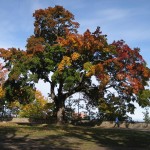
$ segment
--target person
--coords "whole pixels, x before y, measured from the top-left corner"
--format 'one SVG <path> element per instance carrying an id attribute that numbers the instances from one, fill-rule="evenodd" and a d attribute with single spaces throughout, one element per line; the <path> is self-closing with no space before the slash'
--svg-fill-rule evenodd
<path id="1" fill-rule="evenodd" d="M 119 121 L 118 117 L 116 117 L 115 122 L 114 128 L 115 127 L 117 127 L 115 126 L 119 127 Z"/>

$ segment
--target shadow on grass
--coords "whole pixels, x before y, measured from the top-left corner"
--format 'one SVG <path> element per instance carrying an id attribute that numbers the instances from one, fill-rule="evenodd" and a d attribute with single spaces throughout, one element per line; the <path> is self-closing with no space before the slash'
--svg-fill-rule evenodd
<path id="1" fill-rule="evenodd" d="M 4 126 L 0 126 L 0 148 L 1 150 L 5 149 L 24 150 L 48 150 L 74 150 L 79 149 L 86 150 L 90 149 L 97 150 L 101 149 L 105 147 L 105 150 L 110 150 L 133 149 L 137 150 L 140 149 L 146 150 L 150 149 L 150 131 L 143 131 L 127 129 L 115 129 L 117 128 L 110 129 L 94 128 L 75 126 L 66 126 L 44 125 L 32 125 L 34 126 L 20 125 L 10 126 L 9 124 L 8 126 L 2 125 Z"/>
<path id="2" fill-rule="evenodd" d="M 87 141 L 95 143 L 101 147 L 109 147 L 109 150 L 124 149 L 130 148 L 131 149 L 138 149 L 149 150 L 150 148 L 150 131 L 144 131 L 127 129 L 123 129 L 117 128 L 119 129 L 113 128 L 109 129 L 95 128 L 83 128 L 77 127 L 79 128 L 70 129 L 72 130 L 68 129 L 69 131 L 67 136 L 70 137 L 75 137 L 84 141 Z"/>
<path id="3" fill-rule="evenodd" d="M 78 145 L 77 141 L 76 143 L 68 142 L 66 138 L 63 136 L 61 132 L 56 132 L 59 130 L 63 130 L 59 127 L 51 126 L 52 127 L 43 126 L 39 126 L 33 125 L 35 126 L 25 125 L 14 125 L 16 126 L 10 125 L 11 126 L 3 124 L 2 127 L 0 124 L 0 150 L 6 149 L 11 150 L 11 149 L 18 150 L 52 150 L 71 150 L 79 148 L 75 146 L 76 145 Z M 51 135 L 43 134 L 42 132 L 50 131 L 51 130 L 53 131 L 52 135 L 50 132 L 49 134 Z M 23 131 L 23 133 L 18 133 L 18 131 Z M 33 132 L 39 132 L 36 134 Z M 38 136 L 38 133 L 41 134 L 41 137 L 39 134 Z M 72 144 L 76 144 L 73 146 Z M 27 133 L 24 132 L 28 131 L 27 132 Z"/>

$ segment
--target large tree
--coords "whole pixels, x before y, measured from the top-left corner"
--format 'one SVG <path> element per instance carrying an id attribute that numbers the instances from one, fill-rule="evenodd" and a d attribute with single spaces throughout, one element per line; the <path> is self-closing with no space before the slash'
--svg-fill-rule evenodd
<path id="1" fill-rule="evenodd" d="M 74 93 L 81 92 L 87 97 L 90 103 L 99 106 L 104 103 L 107 104 L 109 100 L 114 101 L 114 107 L 116 106 L 115 101 L 117 99 L 119 105 L 124 105 L 130 109 L 131 102 L 135 101 L 139 102 L 138 97 L 139 93 L 143 91 L 145 86 L 150 76 L 150 71 L 145 62 L 140 54 L 140 50 L 136 48 L 132 49 L 122 40 L 109 44 L 107 41 L 106 35 L 103 35 L 98 26 L 94 33 L 87 30 L 82 34 L 78 34 L 77 30 L 79 25 L 76 21 L 75 23 L 73 14 L 61 6 L 55 6 L 54 8 L 50 7 L 46 9 L 36 10 L 33 15 L 35 19 L 34 26 L 34 34 L 27 40 L 26 51 L 22 51 L 14 48 L 6 50 L 1 48 L 1 57 L 5 59 L 6 65 L 10 67 L 10 73 L 8 79 L 9 83 L 13 82 L 12 86 L 18 85 L 24 89 L 24 86 L 32 86 L 41 79 L 50 84 L 50 97 L 54 100 L 56 108 L 58 123 L 63 122 L 65 105 L 65 100 Z M 92 80 L 94 76 L 97 83 L 96 85 Z M 146 105 L 150 102 L 147 100 Z M 114 90 L 116 94 L 112 93 Z"/>

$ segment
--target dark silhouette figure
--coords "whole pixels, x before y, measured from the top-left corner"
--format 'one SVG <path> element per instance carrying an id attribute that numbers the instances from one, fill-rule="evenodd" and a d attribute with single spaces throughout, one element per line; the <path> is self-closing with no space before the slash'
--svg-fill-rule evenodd
<path id="1" fill-rule="evenodd" d="M 117 127 L 115 126 L 119 127 L 119 121 L 118 117 L 116 117 L 115 122 L 114 128 L 115 127 Z"/>

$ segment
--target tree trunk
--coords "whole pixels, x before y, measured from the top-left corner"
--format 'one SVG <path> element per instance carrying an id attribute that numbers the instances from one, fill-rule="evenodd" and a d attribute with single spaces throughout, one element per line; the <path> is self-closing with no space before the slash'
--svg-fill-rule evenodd
<path id="1" fill-rule="evenodd" d="M 57 118 L 57 124 L 59 125 L 63 124 L 65 120 L 64 121 L 65 115 L 65 110 L 64 101 L 60 99 L 59 99 L 56 104 Z"/>
<path id="2" fill-rule="evenodd" d="M 57 112 L 57 124 L 63 124 L 64 122 L 64 107 L 60 107 Z"/>
<path id="3" fill-rule="evenodd" d="M 51 87 L 51 91 L 50 91 L 52 99 L 54 100 L 56 108 L 56 114 L 57 120 L 57 124 L 63 124 L 64 123 L 65 113 L 65 106 L 64 101 L 65 103 L 66 96 L 62 94 L 62 85 L 64 84 L 60 84 L 58 91 L 58 96 L 55 95 L 55 91 L 54 90 L 55 84 L 51 82 L 50 85 Z"/>

